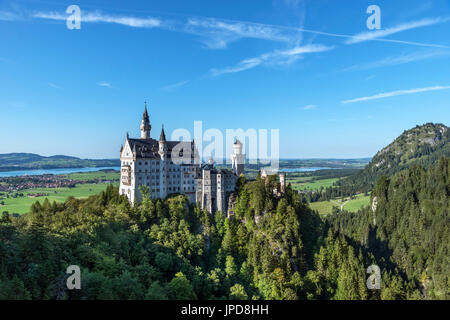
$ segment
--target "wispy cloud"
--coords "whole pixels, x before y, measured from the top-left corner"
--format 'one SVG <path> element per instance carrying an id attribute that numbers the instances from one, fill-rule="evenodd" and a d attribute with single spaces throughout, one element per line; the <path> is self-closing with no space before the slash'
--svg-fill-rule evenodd
<path id="1" fill-rule="evenodd" d="M 373 31 L 352 35 L 333 33 L 299 27 L 275 25 L 250 22 L 246 21 L 224 20 L 213 18 L 192 18 L 188 20 L 184 31 L 202 36 L 206 45 L 210 48 L 218 49 L 222 48 L 226 48 L 228 43 L 235 41 L 241 38 L 252 38 L 291 43 L 300 43 L 303 33 L 345 39 L 344 43 L 350 44 L 368 41 L 373 41 L 402 44 L 414 46 L 442 48 L 450 48 L 444 45 L 419 42 L 390 39 L 385 39 L 386 36 L 404 31 L 450 21 L 450 18 L 428 18 L 407 23 L 383 30 Z"/>
<path id="2" fill-rule="evenodd" d="M 231 67 L 227 67 L 222 69 L 212 69 L 211 72 L 213 76 L 217 76 L 223 74 L 230 73 L 234 73 L 244 71 L 258 66 L 264 64 L 289 64 L 295 61 L 300 58 L 305 54 L 312 53 L 317 53 L 332 50 L 334 47 L 325 46 L 321 45 L 307 45 L 303 46 L 298 46 L 291 49 L 285 50 L 279 50 L 272 52 L 263 54 L 257 57 L 250 58 L 243 60 L 236 65 Z"/>
<path id="3" fill-rule="evenodd" d="M 312 110 L 317 109 L 317 105 L 311 104 L 309 105 L 304 106 L 300 109 L 305 110 Z"/>
<path id="4" fill-rule="evenodd" d="M 142 18 L 138 17 L 118 15 L 113 15 L 105 14 L 99 11 L 89 12 L 81 11 L 81 21 L 87 23 L 108 23 L 124 25 L 126 26 L 140 28 L 150 28 L 159 27 L 163 24 L 161 20 L 153 17 Z M 62 21 L 67 19 L 71 15 L 54 12 L 37 12 L 32 14 L 32 17 L 37 18 Z"/>
<path id="5" fill-rule="evenodd" d="M 99 86 L 110 88 L 112 88 L 112 86 L 109 82 L 103 81 L 99 82 L 96 84 Z"/>
<path id="6" fill-rule="evenodd" d="M 213 18 L 195 17 L 189 18 L 186 22 L 180 21 L 171 21 L 153 17 L 138 17 L 127 15 L 112 15 L 103 13 L 99 11 L 89 12 L 82 11 L 81 16 L 82 22 L 119 24 L 132 27 L 141 28 L 154 28 L 158 27 L 173 31 L 184 32 L 200 36 L 207 47 L 217 49 L 226 48 L 229 43 L 244 38 L 260 39 L 281 42 L 285 42 L 291 45 L 297 45 L 301 43 L 303 33 L 339 38 L 346 38 L 345 43 L 350 44 L 368 41 L 376 41 L 426 47 L 449 48 L 450 47 L 442 45 L 391 39 L 384 39 L 384 37 L 400 32 L 413 29 L 450 21 L 450 18 L 429 18 L 411 22 L 383 30 L 374 31 L 351 35 L 339 34 L 303 28 L 303 21 L 299 27 L 258 23 L 246 21 L 229 20 Z M 65 21 L 69 15 L 65 13 L 55 12 L 35 12 L 30 16 L 35 18 Z M 3 19 L 11 19 L 11 13 L 6 13 Z M 294 5 L 298 1 L 293 1 Z"/>
<path id="7" fill-rule="evenodd" d="M 227 47 L 228 43 L 235 41 L 242 38 L 249 38 L 260 39 L 283 42 L 291 42 L 294 35 L 292 30 L 269 25 L 248 22 L 223 20 L 212 18 L 189 18 L 185 26 L 185 30 L 186 32 L 202 36 L 205 45 L 210 48 L 219 49 Z"/>
<path id="8" fill-rule="evenodd" d="M 49 86 L 53 88 L 61 90 L 62 88 L 59 86 L 53 83 L 48 83 L 48 87 Z"/>
<path id="9" fill-rule="evenodd" d="M 366 70 L 378 68 L 409 63 L 420 61 L 437 57 L 442 56 L 446 56 L 450 55 L 450 51 L 431 51 L 427 52 L 418 52 L 389 57 L 376 61 L 365 64 L 360 64 L 351 66 L 340 71 L 353 71 Z"/>
<path id="10" fill-rule="evenodd" d="M 0 21 L 14 21 L 18 19 L 20 17 L 15 13 L 7 11 L 0 11 Z"/>
<path id="11" fill-rule="evenodd" d="M 382 30 L 371 31 L 365 32 L 360 33 L 353 36 L 349 39 L 344 42 L 347 44 L 353 44 L 386 37 L 387 36 L 401 32 L 414 29 L 433 25 L 449 21 L 448 19 L 438 18 L 428 18 L 423 20 L 414 21 L 406 23 L 393 27 Z"/>
<path id="12" fill-rule="evenodd" d="M 172 91 L 178 88 L 183 86 L 189 82 L 189 81 L 185 80 L 187 81 L 182 81 L 166 86 L 162 88 L 161 89 L 165 91 Z"/>
<path id="13" fill-rule="evenodd" d="M 434 86 L 432 87 L 418 88 L 406 90 L 401 90 L 384 93 L 377 94 L 372 96 L 364 97 L 353 99 L 343 101 L 340 103 L 346 104 L 360 102 L 373 100 L 404 95 L 433 91 L 445 90 L 449 90 L 450 86 Z"/>

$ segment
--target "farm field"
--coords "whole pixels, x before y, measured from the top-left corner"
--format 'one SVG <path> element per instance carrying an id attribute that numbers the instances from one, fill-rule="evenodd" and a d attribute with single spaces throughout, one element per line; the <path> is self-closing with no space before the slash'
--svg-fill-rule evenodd
<path id="1" fill-rule="evenodd" d="M 117 171 L 97 171 L 93 172 L 80 172 L 63 175 L 69 179 L 82 180 L 102 179 L 105 180 L 116 180 L 120 178 L 120 173 Z"/>
<path id="2" fill-rule="evenodd" d="M 72 196 L 76 198 L 86 198 L 92 195 L 97 194 L 106 189 L 108 185 L 107 183 L 102 183 L 98 184 L 80 184 L 73 188 L 38 188 L 19 191 L 25 195 L 24 197 L 10 198 L 4 198 L 0 201 L 4 201 L 5 205 L 0 205 L 0 212 L 8 211 L 10 214 L 17 213 L 21 214 L 28 212 L 31 205 L 36 201 L 42 202 L 46 197 L 51 202 L 55 201 L 58 202 L 64 202 L 68 196 Z M 33 198 L 26 196 L 29 194 L 35 194 L 38 193 L 45 193 L 50 195 Z"/>
<path id="3" fill-rule="evenodd" d="M 318 190 L 321 188 L 325 188 L 333 186 L 334 183 L 340 179 L 337 178 L 323 179 L 307 182 L 308 178 L 311 179 L 310 177 L 303 177 L 301 178 L 296 178 L 299 179 L 305 179 L 302 181 L 303 180 L 299 180 L 287 181 L 292 183 L 292 186 L 294 190 L 308 190 L 306 191 Z"/>
<path id="4" fill-rule="evenodd" d="M 347 200 L 348 198 L 342 203 L 340 199 L 333 200 L 329 201 L 323 201 L 310 203 L 310 207 L 314 210 L 316 210 L 322 215 L 332 214 L 332 207 L 341 207 L 345 210 L 351 212 L 356 212 L 363 207 L 370 205 L 370 196 L 359 195 L 353 200 Z"/>

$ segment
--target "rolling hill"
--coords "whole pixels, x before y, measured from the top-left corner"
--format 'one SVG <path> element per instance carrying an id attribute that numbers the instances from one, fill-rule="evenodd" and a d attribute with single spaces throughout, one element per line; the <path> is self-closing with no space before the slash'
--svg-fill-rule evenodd
<path id="1" fill-rule="evenodd" d="M 339 181 L 337 185 L 349 187 L 360 192 L 370 191 L 379 177 L 384 176 L 391 176 L 400 171 L 407 169 L 415 164 L 419 164 L 427 168 L 436 163 L 442 155 L 450 157 L 450 131 L 448 127 L 443 124 L 439 124 L 427 123 L 427 124 L 413 128 L 404 132 L 389 145 L 377 153 L 365 168 L 354 175 Z"/>
<path id="2" fill-rule="evenodd" d="M 9 153 L 7 154 L 0 154 L 0 171 L 26 170 L 39 169 L 69 168 L 97 167 L 120 166 L 120 159 L 81 159 L 76 157 L 60 155 L 51 156 L 47 157 L 31 153 Z"/>

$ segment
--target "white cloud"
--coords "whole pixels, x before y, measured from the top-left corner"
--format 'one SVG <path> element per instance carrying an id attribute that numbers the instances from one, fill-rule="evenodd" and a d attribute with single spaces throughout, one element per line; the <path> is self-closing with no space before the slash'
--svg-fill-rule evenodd
<path id="1" fill-rule="evenodd" d="M 103 81 L 99 82 L 96 84 L 99 86 L 110 88 L 112 88 L 112 86 L 109 82 Z"/>
<path id="2" fill-rule="evenodd" d="M 441 56 L 445 56 L 450 55 L 450 52 L 440 51 L 433 51 L 431 52 L 418 52 L 407 54 L 403 54 L 399 56 L 395 56 L 389 57 L 376 61 L 365 64 L 360 64 L 349 67 L 342 70 L 343 71 L 351 71 L 366 70 L 378 68 L 409 63 L 428 59 Z"/>
<path id="3" fill-rule="evenodd" d="M 19 17 L 18 15 L 12 12 L 6 11 L 0 11 L 0 21 L 14 21 L 18 19 Z"/>
<path id="4" fill-rule="evenodd" d="M 448 19 L 436 18 L 429 18 L 420 20 L 406 23 L 393 27 L 382 30 L 371 31 L 365 32 L 360 33 L 353 36 L 349 39 L 344 42 L 347 44 L 353 44 L 386 37 L 387 36 L 401 32 L 417 28 L 429 26 L 448 21 Z"/>
<path id="5" fill-rule="evenodd" d="M 450 47 L 442 45 L 390 39 L 383 39 L 383 37 L 399 32 L 416 28 L 450 21 L 450 18 L 430 18 L 408 23 L 395 27 L 383 30 L 362 33 L 355 35 L 349 35 L 332 33 L 308 29 L 304 29 L 303 26 L 296 27 L 266 24 L 244 21 L 218 19 L 216 18 L 189 18 L 186 23 L 179 21 L 163 21 L 159 18 L 149 17 L 145 18 L 121 15 L 113 15 L 105 14 L 99 11 L 91 12 L 81 12 L 82 22 L 101 23 L 111 23 L 140 28 L 153 28 L 157 27 L 175 31 L 190 33 L 200 36 L 207 47 L 217 49 L 226 48 L 229 43 L 244 38 L 262 39 L 271 41 L 284 42 L 294 45 L 301 43 L 303 33 L 307 33 L 331 37 L 346 38 L 346 44 L 355 43 L 372 40 L 377 41 L 427 47 L 450 48 Z M 30 16 L 37 18 L 65 21 L 69 15 L 64 13 L 54 12 L 36 12 Z M 4 16 L 5 19 L 10 19 L 9 13 Z"/>
<path id="6" fill-rule="evenodd" d="M 317 109 L 317 105 L 311 104 L 312 105 L 307 105 L 301 108 L 303 110 L 310 110 Z"/>
<path id="7" fill-rule="evenodd" d="M 346 38 L 345 43 L 350 44 L 367 41 L 374 41 L 403 44 L 415 46 L 443 48 L 450 48 L 444 45 L 389 39 L 384 39 L 383 37 L 403 31 L 445 22 L 450 21 L 450 18 L 429 18 L 418 21 L 406 23 L 389 29 L 361 33 L 356 35 L 349 35 L 333 33 L 297 27 L 284 26 L 232 20 L 222 20 L 214 18 L 190 18 L 185 27 L 185 32 L 199 35 L 204 38 L 204 43 L 210 48 L 219 49 L 226 48 L 228 43 L 235 41 L 242 38 L 252 38 L 291 43 L 292 44 L 301 42 L 303 33 L 307 33 L 311 34 L 337 38 Z"/>
<path id="8" fill-rule="evenodd" d="M 298 30 L 263 24 L 238 21 L 230 21 L 211 18 L 189 18 L 185 26 L 185 31 L 194 34 L 204 37 L 204 42 L 209 48 L 218 49 L 225 48 L 229 42 L 232 42 L 242 38 L 249 38 L 260 39 L 283 42 L 290 42 L 299 37 Z"/>
<path id="9" fill-rule="evenodd" d="M 110 23 L 123 25 L 132 27 L 143 28 L 150 28 L 159 27 L 162 25 L 162 21 L 156 18 L 151 17 L 143 18 L 136 17 L 130 16 L 116 16 L 103 13 L 99 11 L 91 12 L 87 12 L 81 11 L 81 21 L 87 23 Z M 33 16 L 31 17 L 38 18 L 54 20 L 65 20 L 71 15 L 67 14 L 63 14 L 56 12 L 37 12 L 31 15 Z"/>
<path id="10" fill-rule="evenodd" d="M 418 88 L 406 90 L 401 90 L 384 93 L 377 94 L 372 96 L 364 97 L 353 99 L 343 101 L 340 103 L 346 104 L 360 102 L 373 100 L 391 97 L 403 95 L 407 95 L 412 94 L 433 91 L 446 90 L 450 90 L 450 86 L 434 86 L 432 87 Z"/>
<path id="11" fill-rule="evenodd" d="M 243 60 L 236 65 L 231 67 L 227 67 L 222 69 L 212 69 L 211 71 L 212 75 L 217 76 L 222 74 L 239 72 L 247 70 L 258 66 L 262 64 L 289 64 L 302 57 L 303 54 L 311 53 L 315 53 L 327 51 L 331 50 L 335 47 L 331 47 L 320 45 L 307 45 L 303 46 L 298 46 L 291 49 L 285 50 L 278 50 L 270 53 L 266 53 L 261 55 L 257 57 L 250 58 Z"/>
<path id="12" fill-rule="evenodd" d="M 49 86 L 53 88 L 61 90 L 62 88 L 59 86 L 53 83 L 48 83 Z"/>
<path id="13" fill-rule="evenodd" d="M 165 91 L 171 91 L 183 86 L 189 82 L 189 81 L 185 80 L 187 81 L 182 81 L 166 86 L 162 88 L 161 89 Z"/>

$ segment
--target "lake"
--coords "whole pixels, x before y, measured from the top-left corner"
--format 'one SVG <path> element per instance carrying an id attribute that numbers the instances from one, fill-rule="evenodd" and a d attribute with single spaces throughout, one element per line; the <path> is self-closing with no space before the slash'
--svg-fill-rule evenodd
<path id="1" fill-rule="evenodd" d="M 48 169 L 28 170 L 8 171 L 4 172 L 0 172 L 0 177 L 8 177 L 28 175 L 34 175 L 53 174 L 57 175 L 62 174 L 67 174 L 77 172 L 90 172 L 102 170 L 109 169 L 120 171 L 120 167 L 107 167 L 85 168 L 62 168 Z M 295 173 L 296 172 L 312 172 L 320 170 L 331 169 L 326 167 L 303 167 L 299 168 L 287 168 L 278 170 L 281 172 Z"/>
<path id="2" fill-rule="evenodd" d="M 94 168 L 62 168 L 48 169 L 28 170 L 8 171 L 4 172 L 0 172 L 0 177 L 8 177 L 28 175 L 34 175 L 53 174 L 57 175 L 62 174 L 67 174 L 77 172 L 92 172 L 102 170 L 111 169 L 115 170 L 120 171 L 120 167 L 98 167 Z"/>
<path id="3" fill-rule="evenodd" d="M 332 168 L 324 167 L 303 167 L 299 168 L 290 168 L 280 169 L 279 172 L 295 173 L 296 172 L 312 172 L 320 170 L 325 170 L 330 169 Z"/>

